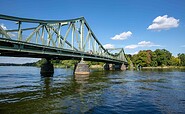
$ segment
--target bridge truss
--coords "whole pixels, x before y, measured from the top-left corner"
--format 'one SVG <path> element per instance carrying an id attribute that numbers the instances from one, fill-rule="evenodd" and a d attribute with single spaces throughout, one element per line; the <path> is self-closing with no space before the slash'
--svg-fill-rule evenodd
<path id="1" fill-rule="evenodd" d="M 125 56 L 124 50 L 122 48 L 117 54 L 110 53 L 110 51 L 104 48 L 98 40 L 88 24 L 84 17 L 74 19 L 64 20 L 45 20 L 31 19 L 15 17 L 12 16 L 0 15 L 0 55 L 3 56 L 27 57 L 41 58 L 64 59 L 79 59 L 84 58 L 85 60 L 98 61 L 114 63 L 127 63 L 127 60 Z M 2 25 L 5 24 L 6 26 Z"/>

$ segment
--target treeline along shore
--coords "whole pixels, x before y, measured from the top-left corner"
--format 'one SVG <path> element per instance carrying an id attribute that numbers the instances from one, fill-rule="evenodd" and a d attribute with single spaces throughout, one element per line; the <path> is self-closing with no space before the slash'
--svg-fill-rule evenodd
<path id="1" fill-rule="evenodd" d="M 79 62 L 79 60 L 51 60 L 51 61 L 54 66 L 54 67 L 61 68 L 69 68 L 74 67 L 75 64 Z M 36 62 L 30 63 L 19 64 L 11 63 L 0 63 L 0 66 L 29 66 L 42 67 L 40 66 L 46 62 L 46 59 L 42 59 Z M 103 68 L 104 63 L 100 62 L 86 61 L 90 67 L 91 68 Z"/>
<path id="2" fill-rule="evenodd" d="M 138 67 L 147 68 L 185 68 L 185 55 L 184 53 L 180 53 L 176 56 L 178 57 L 173 56 L 168 50 L 164 49 L 156 49 L 155 51 L 147 50 L 142 50 L 138 52 L 138 54 L 133 55 L 127 54 L 127 58 L 129 65 L 129 67 L 133 67 L 138 68 Z"/>
<path id="3" fill-rule="evenodd" d="M 34 62 L 32 63 L 27 63 L 21 64 L 9 63 L 0 63 L 0 66 L 37 66 L 36 63 L 38 62 Z"/>
<path id="4" fill-rule="evenodd" d="M 126 54 L 126 55 L 128 62 L 129 65 L 128 68 L 143 68 L 147 69 L 154 68 L 185 68 L 185 53 L 180 53 L 176 56 L 178 57 L 173 56 L 168 50 L 164 49 L 156 49 L 155 51 L 147 50 L 142 50 L 137 53 L 139 54 L 130 55 L 132 54 Z M 74 67 L 75 64 L 79 62 L 80 61 L 74 60 L 52 60 L 52 62 L 54 65 L 54 67 L 67 68 Z M 46 60 L 44 59 L 42 59 L 38 61 L 37 62 L 21 64 L 5 63 L 0 63 L 0 66 L 35 66 L 40 67 Z M 91 68 L 103 68 L 104 63 L 100 62 L 87 61 L 87 62 Z"/>

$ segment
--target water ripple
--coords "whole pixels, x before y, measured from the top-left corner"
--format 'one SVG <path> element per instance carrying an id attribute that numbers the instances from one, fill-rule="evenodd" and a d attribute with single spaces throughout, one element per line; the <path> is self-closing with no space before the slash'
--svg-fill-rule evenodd
<path id="1" fill-rule="evenodd" d="M 48 78 L 41 77 L 39 73 L 40 69 L 36 67 L 14 67 L 0 67 L 0 112 L 7 113 L 12 113 L 16 114 L 23 113 L 86 113 L 86 114 L 90 113 L 94 114 L 99 113 L 105 114 L 135 113 L 185 113 L 185 71 L 172 70 L 158 71 L 153 70 L 143 71 L 102 71 L 96 70 L 92 71 L 90 75 L 83 76 L 85 75 L 74 76 L 71 69 L 55 69 L 54 77 Z"/>

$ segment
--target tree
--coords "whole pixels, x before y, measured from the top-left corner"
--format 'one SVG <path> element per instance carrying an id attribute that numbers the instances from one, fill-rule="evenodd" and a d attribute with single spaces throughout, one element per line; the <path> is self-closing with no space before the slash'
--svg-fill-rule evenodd
<path id="1" fill-rule="evenodd" d="M 127 55 L 126 56 L 128 63 L 129 66 L 128 67 L 129 69 L 133 69 L 133 64 L 131 58 L 132 60 L 132 55 L 129 54 Z"/>
<path id="2" fill-rule="evenodd" d="M 185 54 L 183 52 L 182 54 L 178 54 L 178 58 L 180 59 L 180 64 L 181 66 L 185 66 Z"/>
<path id="3" fill-rule="evenodd" d="M 172 56 L 170 60 L 170 65 L 175 66 L 179 66 L 180 64 L 180 59 L 177 57 Z"/>
<path id="4" fill-rule="evenodd" d="M 158 66 L 165 66 L 163 65 L 167 66 L 165 65 L 170 65 L 170 60 L 172 55 L 168 50 L 164 49 L 157 49 L 153 52 L 155 52 L 157 56 L 156 62 L 157 60 Z"/>
<path id="5" fill-rule="evenodd" d="M 63 65 L 67 67 L 71 67 L 75 65 L 75 64 L 79 62 L 76 60 L 63 60 L 62 62 L 62 66 Z"/>
<path id="6" fill-rule="evenodd" d="M 139 66 L 146 67 L 147 65 L 147 52 L 145 51 L 140 51 L 138 54 L 133 56 L 133 62 L 135 66 Z"/>
<path id="7" fill-rule="evenodd" d="M 157 66 L 156 58 L 156 54 L 150 50 L 142 50 L 144 51 L 140 51 L 136 56 L 135 54 L 132 58 L 132 60 L 135 66 L 140 66 L 144 67 L 153 66 Z"/>
<path id="8" fill-rule="evenodd" d="M 157 57 L 157 56 L 155 52 L 151 52 L 151 61 L 150 66 L 154 67 L 158 66 Z"/>
<path id="9" fill-rule="evenodd" d="M 150 64 L 152 60 L 152 51 L 150 50 L 146 50 L 147 61 L 146 62 L 147 66 L 150 66 Z"/>
<path id="10" fill-rule="evenodd" d="M 42 64 L 46 63 L 46 59 L 42 58 L 42 59 L 36 62 L 36 66 L 40 67 Z"/>

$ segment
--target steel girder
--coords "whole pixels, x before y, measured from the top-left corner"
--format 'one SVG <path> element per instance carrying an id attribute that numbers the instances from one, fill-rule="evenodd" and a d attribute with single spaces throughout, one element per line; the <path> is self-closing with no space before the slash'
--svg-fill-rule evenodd
<path id="1" fill-rule="evenodd" d="M 0 37 L 1 41 L 0 46 L 0 52 L 7 49 L 8 51 L 10 47 L 11 52 L 15 49 L 10 46 L 4 46 L 3 47 L 2 42 L 6 43 L 15 42 L 11 44 L 15 46 L 16 46 L 17 41 L 18 43 L 23 45 L 21 50 L 26 50 L 26 46 L 29 45 L 33 46 L 33 52 L 37 51 L 43 53 L 42 50 L 34 50 L 34 48 L 37 49 L 37 46 L 45 47 L 53 49 L 54 48 L 59 50 L 55 53 L 61 55 L 62 57 L 62 54 L 57 52 L 61 50 L 66 50 L 70 53 L 66 53 L 69 55 L 75 52 L 81 53 L 80 54 L 82 58 L 85 55 L 89 55 L 85 57 L 88 58 L 94 57 L 98 58 L 92 60 L 97 60 L 101 59 L 104 61 L 108 60 L 123 63 L 123 62 L 127 62 L 127 60 L 125 56 L 124 49 L 122 48 L 119 53 L 115 54 L 110 53 L 107 49 L 106 50 L 98 40 L 88 24 L 84 17 L 76 18 L 77 19 L 61 20 L 46 20 L 30 19 L 10 16 L 2 15 L 0 15 L 0 23 L 2 19 L 5 25 L 7 21 L 9 23 L 6 25 L 10 27 L 8 28 L 12 28 L 14 29 L 9 29 L 4 26 L 5 27 L 0 26 Z M 78 54 L 76 54 L 76 57 L 78 57 Z M 53 55 L 56 55 L 53 53 L 52 51 Z M 8 56 L 12 56 L 14 55 L 10 55 Z M 102 58 L 106 58 L 106 60 L 104 59 Z M 15 50 L 18 52 L 20 51 Z"/>

